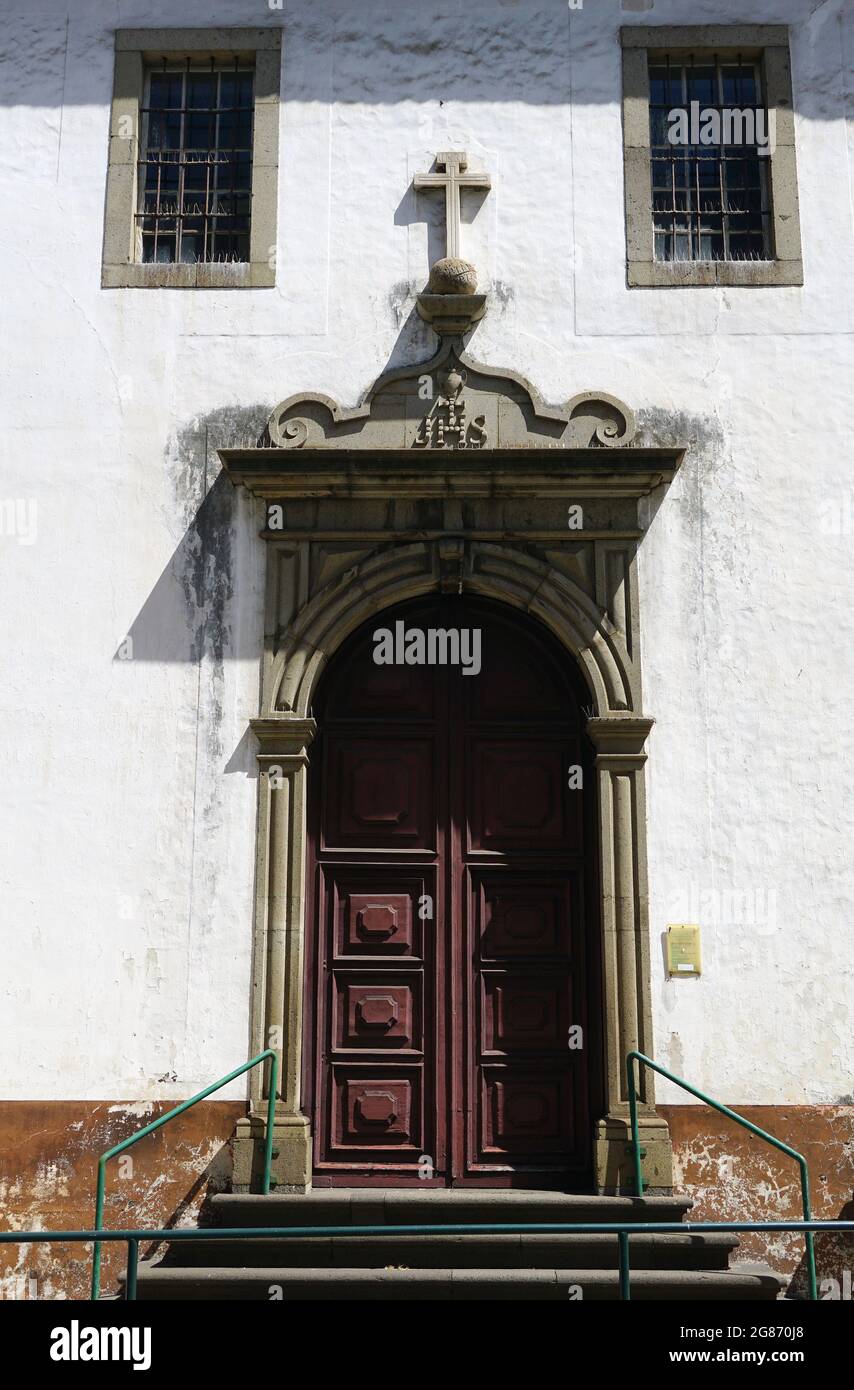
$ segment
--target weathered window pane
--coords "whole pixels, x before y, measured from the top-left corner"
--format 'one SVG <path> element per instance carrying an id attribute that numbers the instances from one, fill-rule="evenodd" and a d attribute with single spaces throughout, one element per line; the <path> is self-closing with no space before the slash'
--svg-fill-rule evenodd
<path id="1" fill-rule="evenodd" d="M 693 260 L 768 259 L 771 253 L 767 160 L 759 148 L 767 128 L 757 66 L 751 62 L 694 63 L 671 57 L 650 64 L 650 144 L 655 254 L 656 260 Z"/>
<path id="2" fill-rule="evenodd" d="M 248 260 L 252 156 L 253 72 L 238 62 L 210 64 L 203 68 L 167 66 L 150 71 L 147 104 L 144 108 L 144 145 L 139 164 L 137 224 L 141 235 L 143 261 L 195 263 L 201 261 Z"/>
<path id="3" fill-rule="evenodd" d="M 694 67 L 689 65 L 686 71 L 687 89 L 687 102 L 696 101 L 707 107 L 717 100 L 715 68 L 711 67 Z"/>

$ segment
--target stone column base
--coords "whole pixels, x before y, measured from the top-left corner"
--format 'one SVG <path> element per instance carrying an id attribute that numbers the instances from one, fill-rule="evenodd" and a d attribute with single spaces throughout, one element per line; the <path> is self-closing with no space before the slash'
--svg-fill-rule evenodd
<path id="1" fill-rule="evenodd" d="M 310 1126 L 306 1116 L 282 1113 L 275 1116 L 274 1127 L 273 1158 L 271 1169 L 271 1191 L 280 1192 L 303 1193 L 310 1190 L 312 1171 Z M 235 1193 L 259 1193 L 262 1189 L 266 1124 L 266 1109 L 238 1120 L 234 1142 L 234 1157 L 232 1189 Z"/>
<path id="2" fill-rule="evenodd" d="M 636 1195 L 630 1125 L 628 1113 L 606 1115 L 598 1122 L 595 1143 L 595 1164 L 597 1191 L 601 1194 Z M 642 1171 L 645 1195 L 672 1195 L 673 1179 L 672 1146 L 668 1126 L 664 1119 L 654 1113 L 638 1116 L 639 1132 L 642 1151 Z"/>

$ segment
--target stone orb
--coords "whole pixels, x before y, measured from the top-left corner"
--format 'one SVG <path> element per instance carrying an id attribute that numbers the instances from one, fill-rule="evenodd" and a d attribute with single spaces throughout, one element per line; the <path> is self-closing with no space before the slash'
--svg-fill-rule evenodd
<path id="1" fill-rule="evenodd" d="M 431 293 L 451 295 L 469 295 L 475 292 L 477 285 L 477 275 L 475 267 L 467 261 L 453 257 L 445 257 L 436 261 L 431 268 L 428 288 Z"/>

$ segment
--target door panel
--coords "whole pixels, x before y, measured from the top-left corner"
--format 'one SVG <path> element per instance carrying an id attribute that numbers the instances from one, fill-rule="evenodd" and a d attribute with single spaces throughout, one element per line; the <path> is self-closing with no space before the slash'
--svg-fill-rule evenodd
<path id="1" fill-rule="evenodd" d="M 572 901 L 572 873 L 557 881 L 535 874 L 515 874 L 510 878 L 489 872 L 478 874 L 475 881 L 478 936 L 481 959 L 486 961 L 522 955 L 535 959 L 550 957 L 561 960 L 569 957 L 571 935 L 570 928 Z"/>
<path id="2" fill-rule="evenodd" d="M 429 849 L 435 842 L 435 810 L 433 794 L 434 750 L 430 739 L 412 740 L 374 737 L 370 739 L 332 735 L 329 740 L 329 760 L 325 804 L 328 808 L 324 846 L 363 846 L 375 848 L 403 845 Z"/>
<path id="3" fill-rule="evenodd" d="M 425 1065 L 425 1057 L 435 1058 L 435 1047 L 426 1045 L 425 1024 L 435 1016 L 435 958 L 433 936 L 426 936 L 418 907 L 426 895 L 435 896 L 434 872 L 415 874 L 390 867 L 323 864 L 318 871 L 317 910 L 319 914 L 317 978 L 319 988 L 311 1009 L 321 1028 L 321 1048 L 318 1055 L 316 1132 L 324 1135 L 324 1161 L 333 1172 L 368 1163 L 395 1171 L 402 1165 L 416 1168 L 421 1153 L 435 1149 L 436 1069 Z"/>
<path id="4" fill-rule="evenodd" d="M 484 1162 L 494 1161 L 503 1166 L 508 1156 L 519 1156 L 527 1167 L 533 1155 L 562 1154 L 573 1147 L 573 1135 L 571 1125 L 571 1078 L 564 1064 L 553 1068 L 514 1066 L 485 1066 L 482 1075 L 483 1090 L 482 1155 Z"/>
<path id="5" fill-rule="evenodd" d="M 370 885 L 376 874 L 359 877 L 345 876 L 335 883 L 336 932 L 334 949 L 336 957 L 366 954 L 380 956 L 403 954 L 421 956 L 417 911 L 425 880 L 412 880 L 414 887 L 405 892 L 406 880 L 384 875 L 382 891 L 372 889 Z"/>
<path id="6" fill-rule="evenodd" d="M 425 1143 L 420 1071 L 416 1068 L 401 1068 L 391 1073 L 377 1066 L 360 1068 L 335 1065 L 331 1075 L 332 1125 L 330 1152 L 332 1157 L 341 1160 L 371 1161 L 378 1165 L 391 1165 L 397 1160 L 414 1161 Z"/>
<path id="7" fill-rule="evenodd" d="M 513 1168 L 545 1181 L 559 1173 L 581 1174 L 589 1163 L 588 1140 L 583 1113 L 587 1090 L 586 1061 L 569 1050 L 570 1029 L 574 1024 L 586 1029 L 584 954 L 570 925 L 571 873 L 540 875 L 504 868 L 500 871 L 472 874 L 470 943 L 477 1008 L 474 1018 L 468 1013 L 470 1092 L 479 1094 L 479 1107 L 470 1106 L 466 1170 L 470 1176 L 494 1172 L 503 1151 L 518 1158 Z"/>
<path id="8" fill-rule="evenodd" d="M 590 769 L 589 750 L 581 734 L 580 683 L 539 629 L 485 602 L 451 599 L 406 605 L 380 620 L 388 628 L 401 616 L 410 627 L 480 627 L 483 668 L 476 678 L 449 667 L 375 667 L 371 622 L 331 664 L 315 705 L 319 734 L 312 749 L 310 788 L 311 897 L 306 1002 L 306 1098 L 312 1121 L 317 1185 L 405 1183 L 583 1187 L 590 1178 L 593 1115 L 601 1088 L 601 1009 L 595 926 L 585 916 L 596 891 L 590 818 L 593 777 L 585 775 L 586 790 L 568 787 L 568 767 Z M 569 1048 L 570 1029 L 583 1029 L 584 1049 Z"/>
<path id="9" fill-rule="evenodd" d="M 577 837 L 574 809 L 563 792 L 572 759 L 559 743 L 517 738 L 486 742 L 474 735 L 471 742 L 471 767 L 468 799 L 470 832 L 469 849 L 518 849 L 541 850 L 546 846 L 570 848 L 572 840 Z"/>
<path id="10" fill-rule="evenodd" d="M 332 1040 L 336 1054 L 345 1050 L 411 1052 L 415 1049 L 423 1054 L 421 981 L 417 979 L 395 978 L 386 973 L 381 976 L 337 976 L 333 1005 Z"/>

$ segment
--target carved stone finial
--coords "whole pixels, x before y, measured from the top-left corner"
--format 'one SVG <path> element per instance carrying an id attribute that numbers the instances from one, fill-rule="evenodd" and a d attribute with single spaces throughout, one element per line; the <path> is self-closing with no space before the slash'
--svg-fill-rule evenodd
<path id="1" fill-rule="evenodd" d="M 460 258 L 448 256 L 437 260 L 431 268 L 428 287 L 430 293 L 435 294 L 462 295 L 473 295 L 477 287 L 477 272 L 472 264 Z"/>

